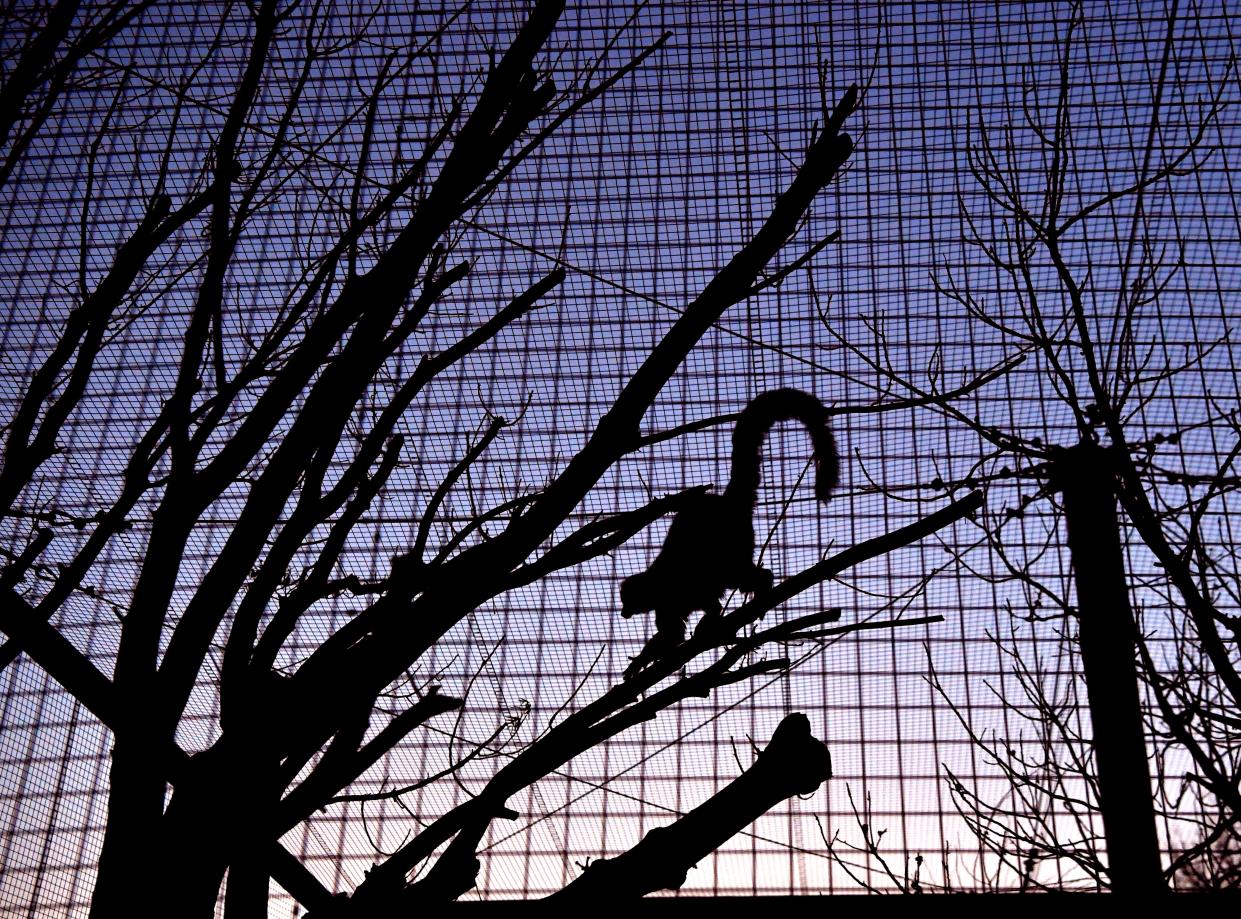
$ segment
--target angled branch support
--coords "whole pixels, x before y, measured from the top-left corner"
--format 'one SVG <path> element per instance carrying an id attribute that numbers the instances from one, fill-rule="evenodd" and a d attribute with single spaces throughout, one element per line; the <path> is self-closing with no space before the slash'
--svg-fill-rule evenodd
<path id="1" fill-rule="evenodd" d="M 690 869 L 768 811 L 791 796 L 814 793 L 832 774 L 831 757 L 825 744 L 812 736 L 809 721 L 803 713 L 793 713 L 784 718 L 753 765 L 726 787 L 670 825 L 651 830 L 638 844 L 618 857 L 591 862 L 582 875 L 547 900 L 560 906 L 572 903 L 601 903 L 633 900 L 658 890 L 677 890 L 683 885 Z"/>

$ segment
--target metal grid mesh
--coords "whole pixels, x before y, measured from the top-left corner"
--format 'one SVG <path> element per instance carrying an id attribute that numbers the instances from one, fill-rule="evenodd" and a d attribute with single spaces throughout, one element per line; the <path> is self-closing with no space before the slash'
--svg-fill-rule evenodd
<path id="1" fill-rule="evenodd" d="M 1045 3 L 656 3 L 643 8 L 607 58 L 618 62 L 667 28 L 675 37 L 654 61 L 565 126 L 466 226 L 459 251 L 476 261 L 472 276 L 428 322 L 419 350 L 449 341 L 560 259 L 571 271 L 554 302 L 507 331 L 411 411 L 406 428 L 418 454 L 374 506 L 366 541 L 350 546 L 345 568 L 374 576 L 411 540 L 419 510 L 489 412 L 525 418 L 476 468 L 473 495 L 495 501 L 543 480 L 576 450 L 618 389 L 685 303 L 756 227 L 791 172 L 783 150 L 799 150 L 819 109 L 818 64 L 826 60 L 829 93 L 870 75 L 852 166 L 814 204 L 807 232 L 843 231 L 807 272 L 727 313 L 665 389 L 648 423 L 652 430 L 734 410 L 763 389 L 798 385 L 837 405 L 866 405 L 881 384 L 827 333 L 819 311 L 851 342 L 868 339 L 862 316 L 884 315 L 894 363 L 921 381 L 936 355 L 950 385 L 1001 359 L 1001 341 L 934 290 L 932 275 L 955 271 L 980 296 L 1006 293 L 963 243 L 957 196 L 985 215 L 963 164 L 971 118 L 1013 119 L 1024 81 L 1053 67 L 1069 8 Z M 985 887 L 988 864 L 951 803 L 944 765 L 998 800 L 1007 790 L 927 680 L 930 664 L 973 727 L 1015 739 L 1023 729 L 996 697 L 1016 694 L 1011 662 L 988 636 L 1016 634 L 1016 649 L 1072 682 L 1076 669 L 1053 624 L 1020 622 L 1005 607 L 1022 596 L 981 553 L 969 572 L 931 539 L 801 597 L 782 615 L 839 604 L 847 622 L 892 612 L 945 614 L 945 623 L 797 649 L 791 675 L 744 685 L 666 714 L 577 759 L 512 803 L 523 819 L 493 827 L 483 852 L 478 896 L 535 896 L 560 888 L 584 858 L 614 854 L 729 780 L 787 711 L 803 711 L 832 751 L 837 776 L 819 794 L 775 809 L 692 873 L 683 893 L 813 893 L 857 890 L 857 883 L 829 856 L 822 831 L 858 841 L 849 799 L 868 800 L 892 865 L 923 855 L 928 886 Z M 184 196 L 244 52 L 244 29 L 176 109 L 174 87 L 220 22 L 216 3 L 159 5 L 98 60 L 104 78 L 63 105 L 7 190 L 0 218 L 0 281 L 10 310 L 1 332 L 0 397 L 11 406 L 55 332 L 79 268 L 78 211 L 87 179 L 84 150 L 117 85 L 126 84 L 116 132 L 96 163 L 89 272 L 97 270 L 142 209 L 142 191 L 170 118 L 181 118 L 171 186 Z M 527 731 L 547 722 L 584 678 L 584 693 L 611 685 L 652 624 L 617 617 L 616 584 L 650 560 L 665 530 L 655 525 L 615 554 L 506 596 L 466 619 L 419 666 L 471 703 L 455 732 L 476 740 L 528 703 Z M 105 812 L 109 735 L 24 656 L 0 675 L 0 912 L 84 911 Z M 919 410 L 837 418 L 847 456 L 845 490 L 823 511 L 798 484 L 807 454 L 795 430 L 772 436 L 756 530 L 771 535 L 766 564 L 787 575 L 817 560 L 824 548 L 872 537 L 938 507 L 944 494 L 927 483 L 965 479 L 983 449 L 975 437 L 942 416 Z M 376 11 L 338 10 L 342 32 L 375 11 L 367 42 L 312 81 L 302 108 L 307 170 L 254 224 L 231 271 L 227 313 L 232 332 L 261 327 L 333 223 L 320 198 L 349 186 L 360 127 L 326 136 L 381 65 L 386 36 L 430 35 L 453 11 L 433 4 L 388 3 Z M 40 499 L 86 515 L 116 486 L 125 446 L 171 385 L 195 270 L 192 245 L 170 257 L 148 308 L 120 333 L 44 482 Z M 1210 161 L 1145 208 L 1143 234 L 1184 248 L 1185 268 L 1151 329 L 1170 356 L 1217 339 L 1232 318 L 1238 261 L 1238 198 L 1231 179 L 1239 122 L 1228 108 L 1212 129 Z M 1104 190 L 1140 156 L 1166 13 L 1161 3 L 1092 4 L 1074 108 L 1081 133 L 1081 181 Z M 285 840 L 331 888 L 348 889 L 412 824 L 463 799 L 462 787 L 436 784 L 395 805 L 333 807 Z M 374 162 L 391 158 L 448 91 L 477 79 L 483 43 L 502 47 L 521 10 L 474 3 L 439 38 L 442 53 L 378 114 Z M 711 429 L 632 456 L 597 487 L 578 514 L 623 510 L 654 494 L 726 477 L 727 429 Z M 106 672 L 116 651 L 116 620 L 143 548 L 140 526 L 101 560 L 91 593 L 67 603 L 56 624 Z M 1041 374 L 1019 370 L 962 401 L 970 415 L 1058 439 L 1074 432 Z M 1175 68 L 1187 99 L 1219 77 L 1237 45 L 1226 5 L 1201 2 L 1181 11 Z M 1205 393 L 1237 400 L 1236 351 L 1226 344 L 1179 386 L 1143 408 L 1152 431 L 1206 415 Z M 599 55 L 633 11 L 612 3 L 573 4 L 556 35 L 564 73 Z M 453 739 L 446 726 L 417 733 L 357 785 L 367 791 L 413 781 L 443 766 Z M 1100 296 L 1117 286 L 1129 215 L 1118 210 L 1089 241 Z M 217 714 L 210 666 L 181 739 L 188 750 L 210 742 Z M 227 535 L 227 501 L 187 555 L 183 583 L 192 585 Z M 1181 442 L 1175 461 L 1188 465 L 1228 449 L 1209 431 Z M 889 887 L 876 860 L 846 852 L 866 881 Z M 1068 561 L 1055 552 L 1036 561 L 1044 576 L 1065 579 Z M 503 752 L 462 775 L 473 788 L 504 761 Z M 973 546 L 979 535 L 964 525 L 943 537 L 953 550 Z M 314 647 L 331 622 L 304 621 L 300 648 Z M 1033 512 L 1021 532 L 1034 553 L 1045 521 Z M 1020 488 L 993 484 L 989 504 L 1011 504 Z M 467 520 L 471 508 L 460 495 L 450 513 Z M 934 572 L 934 579 L 908 602 L 903 595 Z M 1219 518 L 1219 540 L 1231 539 L 1230 519 Z"/>

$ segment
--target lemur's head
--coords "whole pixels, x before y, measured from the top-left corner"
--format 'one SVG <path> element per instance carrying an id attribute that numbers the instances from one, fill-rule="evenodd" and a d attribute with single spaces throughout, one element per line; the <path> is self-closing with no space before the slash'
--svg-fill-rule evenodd
<path id="1" fill-rule="evenodd" d="M 620 587 L 620 592 L 622 607 L 622 617 L 629 618 L 636 614 L 651 611 L 654 605 L 651 595 L 649 571 L 644 571 L 623 580 Z"/>

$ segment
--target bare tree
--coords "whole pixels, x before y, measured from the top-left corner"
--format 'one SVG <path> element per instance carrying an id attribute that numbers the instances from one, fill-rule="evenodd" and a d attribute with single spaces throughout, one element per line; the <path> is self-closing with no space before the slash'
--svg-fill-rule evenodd
<path id="1" fill-rule="evenodd" d="M 1187 864 L 1213 851 L 1241 817 L 1241 683 L 1236 554 L 1221 527 L 1234 507 L 1241 439 L 1233 373 L 1227 370 L 1228 329 L 1174 351 L 1165 341 L 1168 318 L 1194 291 L 1191 242 L 1159 243 L 1158 215 L 1181 182 L 1205 181 L 1221 112 L 1230 101 L 1236 70 L 1230 60 L 1196 92 L 1183 80 L 1177 33 L 1185 23 L 1172 3 L 1131 168 L 1106 159 L 1075 122 L 1091 77 L 1079 67 L 1089 30 L 1080 3 L 1069 8 L 1056 59 L 1046 68 L 1030 63 L 1017 108 L 1002 123 L 986 113 L 982 98 L 971 121 L 965 163 L 973 182 L 958 195 L 970 265 L 935 277 L 938 293 L 1004 350 L 1022 387 L 1035 383 L 1046 396 L 1026 418 L 1012 405 L 1004 418 L 959 404 L 933 406 L 978 436 L 984 455 L 966 471 L 942 469 L 931 484 L 949 491 L 987 485 L 993 497 L 978 523 L 986 556 L 962 552 L 961 563 L 977 576 L 1012 589 L 1012 631 L 991 636 L 1016 682 L 992 688 L 1010 724 L 1006 731 L 971 726 L 971 714 L 954 706 L 976 745 L 1010 790 L 1000 799 L 949 773 L 957 806 L 1011 890 L 1093 885 L 1129 893 L 1160 891 Z M 928 387 L 891 362 L 884 347 L 865 348 L 841 341 L 896 388 L 917 395 Z M 1173 860 L 1164 857 L 1177 825 L 1197 838 Z M 953 703 L 931 663 L 933 684 Z M 882 323 L 874 321 L 875 341 L 887 341 Z"/>
<path id="2" fill-rule="evenodd" d="M 94 197 L 106 148 L 119 142 L 149 89 L 98 51 L 140 21 L 149 4 L 113 4 L 81 13 L 76 3 L 58 3 L 28 21 L 1 93 L 7 180 L 53 110 L 78 89 L 111 96 L 85 159 L 80 271 L 61 328 L 5 425 L 0 497 L 7 528 L 0 611 L 5 665 L 25 652 L 113 733 L 108 812 L 93 902 L 94 915 L 174 908 L 181 915 L 210 915 L 227 871 L 226 915 L 263 915 L 272 878 L 317 915 L 365 915 L 451 899 L 475 885 L 478 843 L 515 794 L 583 752 L 691 697 L 790 666 L 767 649 L 877 625 L 835 625 L 838 609 L 759 626 L 766 611 L 858 563 L 914 542 L 978 509 L 974 493 L 923 520 L 837 553 L 726 614 L 723 629 L 695 636 L 642 672 L 590 700 L 567 697 L 562 717 L 512 756 L 479 793 L 418 829 L 347 897 L 334 897 L 278 840 L 323 807 L 369 797 L 349 788 L 415 730 L 469 703 L 409 674 L 453 626 L 492 598 L 608 552 L 700 490 L 695 488 L 582 522 L 575 509 L 623 456 L 726 418 L 644 433 L 642 419 L 691 349 L 728 308 L 802 268 L 836 236 L 799 241 L 799 255 L 770 267 L 854 147 L 842 126 L 857 102 L 852 89 L 822 115 L 790 179 L 756 232 L 693 299 L 624 385 L 575 454 L 545 482 L 454 525 L 440 512 L 490 448 L 522 419 L 490 416 L 420 510 L 415 537 L 378 577 L 348 568 L 349 549 L 377 532 L 368 514 L 400 465 L 414 462 L 405 432 L 437 382 L 458 373 L 470 357 L 554 296 L 567 275 L 560 265 L 520 280 L 469 331 L 405 369 L 420 324 L 471 275 L 473 264 L 454 255 L 471 214 L 560 128 L 659 51 L 667 34 L 614 68 L 602 59 L 558 86 L 545 50 L 563 9 L 557 0 L 536 1 L 474 85 L 438 91 L 396 151 L 381 152 L 374 125 L 386 102 L 432 65 L 451 16 L 430 35 L 391 49 L 337 123 L 326 125 L 301 110 L 306 87 L 365 41 L 367 23 L 332 16 L 330 3 L 263 0 L 227 6 L 214 41 L 173 85 L 175 106 L 158 110 L 166 137 L 142 178 L 143 211 L 117 236 Z M 157 348 L 173 368 L 154 414 L 135 429 L 113 489 L 82 508 L 47 501 L 43 484 L 73 458 L 58 438 L 95 388 L 125 329 L 156 313 L 169 316 Z M 231 297 L 261 217 L 309 211 L 335 233 L 323 252 L 264 251 L 293 268 L 270 322 L 256 329 Z M 134 579 L 115 608 L 119 643 L 109 673 L 57 628 L 67 603 L 100 595 L 92 574 L 121 541 L 138 539 Z M 816 786 L 828 773 L 817 767 L 791 783 L 770 780 L 783 749 L 821 750 L 797 725 L 782 729 L 732 796 L 702 813 L 760 813 L 773 802 Z M 624 869 L 664 850 L 656 839 L 607 871 L 588 871 L 565 895 L 641 896 L 651 882 Z M 185 167 L 184 107 L 209 72 L 233 81 L 210 96 L 211 142 Z M 219 711 L 210 743 L 191 753 L 177 742 L 195 695 L 206 687 Z M 709 851 L 738 826 L 689 814 L 672 834 L 683 854 Z M 186 583 L 187 553 L 222 518 L 229 525 L 203 576 Z M 317 610 L 347 608 L 348 614 L 290 660 L 291 642 Z M 443 780 L 490 748 L 483 741 L 419 785 Z M 350 169 L 336 172 L 324 150 L 347 144 Z M 172 289 L 191 292 L 187 311 L 170 308 Z M 397 800 L 409 787 L 369 796 Z"/>

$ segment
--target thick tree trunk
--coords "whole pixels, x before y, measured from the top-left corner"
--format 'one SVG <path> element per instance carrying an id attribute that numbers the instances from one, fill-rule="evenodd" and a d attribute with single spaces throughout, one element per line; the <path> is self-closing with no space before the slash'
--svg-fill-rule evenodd
<path id="1" fill-rule="evenodd" d="M 161 899 L 163 885 L 160 839 L 160 827 L 166 788 L 161 761 L 154 754 L 146 742 L 118 736 L 113 745 L 108 806 L 108 816 L 90 914 L 93 919 L 102 919 L 145 912 L 148 908 L 158 915 L 168 904 Z"/>
<path id="2" fill-rule="evenodd" d="M 1080 648 L 1091 716 L 1101 810 L 1107 850 L 1108 871 L 1114 893 L 1141 894 L 1166 891 L 1161 864 L 1135 658 L 1135 622 L 1130 604 L 1116 507 L 1115 484 L 1106 450 L 1097 444 L 1083 441 L 1058 460 L 1056 470 L 1063 492 L 1069 544 L 1077 591 Z"/>

